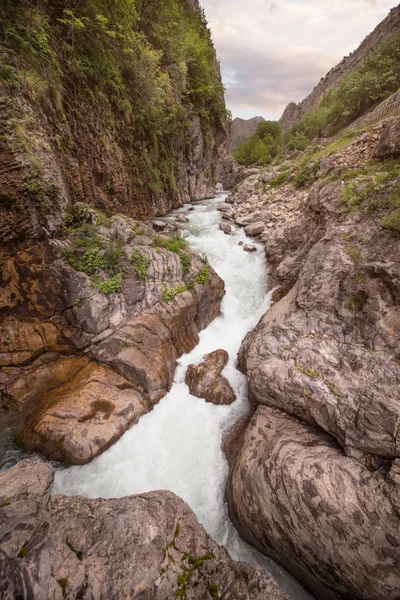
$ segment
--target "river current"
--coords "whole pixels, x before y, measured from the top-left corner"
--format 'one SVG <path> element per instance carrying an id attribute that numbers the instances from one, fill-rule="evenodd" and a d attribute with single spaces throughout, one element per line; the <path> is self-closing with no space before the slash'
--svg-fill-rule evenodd
<path id="1" fill-rule="evenodd" d="M 272 292 L 268 291 L 267 272 L 263 247 L 248 239 L 243 230 L 233 227 L 232 235 L 226 235 L 218 228 L 222 217 L 217 208 L 227 195 L 219 194 L 216 198 L 184 207 L 177 212 L 182 212 L 190 219 L 182 233 L 192 249 L 207 256 L 212 267 L 225 282 L 226 294 L 222 302 L 221 313 L 200 335 L 200 341 L 193 351 L 180 358 L 171 390 L 157 405 L 109 449 L 88 465 L 57 469 L 53 493 L 109 498 L 163 489 L 174 492 L 188 503 L 201 523 L 217 542 L 225 546 L 235 560 L 261 563 L 270 571 L 291 597 L 297 600 L 311 600 L 311 596 L 281 567 L 252 548 L 241 539 L 228 518 L 225 496 L 228 467 L 221 445 L 223 434 L 248 408 L 246 379 L 235 367 L 238 350 L 244 337 L 269 307 Z M 229 361 L 223 372 L 236 393 L 237 399 L 231 406 L 215 406 L 191 395 L 184 381 L 187 366 L 201 361 L 205 354 L 221 348 L 229 352 Z M 257 247 L 256 253 L 245 252 L 239 242 L 249 243 Z"/>

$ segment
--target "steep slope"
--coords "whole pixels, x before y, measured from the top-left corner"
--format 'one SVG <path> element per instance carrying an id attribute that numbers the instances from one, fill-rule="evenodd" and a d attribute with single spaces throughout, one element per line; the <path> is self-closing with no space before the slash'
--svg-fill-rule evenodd
<path id="1" fill-rule="evenodd" d="M 54 231 L 62 225 L 64 216 L 76 202 L 82 201 L 110 214 L 120 212 L 139 218 L 164 213 L 190 199 L 199 199 L 211 195 L 218 179 L 219 159 L 226 136 L 226 113 L 218 65 L 204 14 L 195 3 L 182 0 L 175 2 L 121 0 L 111 4 L 98 0 L 72 1 L 67 8 L 61 1 L 32 3 L 21 0 L 5 3 L 0 36 L 2 63 L 0 74 L 0 128 L 1 192 L 0 237 L 8 244 Z"/>
<path id="2" fill-rule="evenodd" d="M 259 123 L 265 121 L 264 117 L 257 116 L 247 120 L 239 118 L 235 118 L 232 122 L 230 132 L 229 144 L 228 148 L 230 152 L 234 153 L 239 143 L 240 143 L 246 140 L 252 135 L 254 134 L 256 130 Z"/>
<path id="3" fill-rule="evenodd" d="M 376 28 L 371 34 L 369 34 L 356 50 L 348 56 L 343 58 L 339 64 L 332 68 L 329 72 L 318 84 L 311 93 L 304 100 L 297 104 L 292 102 L 287 106 L 279 121 L 283 132 L 290 130 L 292 126 L 301 119 L 319 104 L 329 90 L 337 86 L 341 79 L 356 68 L 370 55 L 374 52 L 378 45 L 394 33 L 400 29 L 400 5 L 390 10 L 389 14 Z"/>

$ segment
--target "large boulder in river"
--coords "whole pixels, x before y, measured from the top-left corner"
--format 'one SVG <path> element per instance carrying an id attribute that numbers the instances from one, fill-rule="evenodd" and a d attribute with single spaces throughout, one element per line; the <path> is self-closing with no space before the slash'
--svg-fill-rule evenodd
<path id="1" fill-rule="evenodd" d="M 215 404 L 230 404 L 235 401 L 236 397 L 227 379 L 221 373 L 228 361 L 229 356 L 226 351 L 221 349 L 208 354 L 202 362 L 198 365 L 190 365 L 187 370 L 185 381 L 189 388 L 191 394 L 204 399 Z"/>
<path id="2" fill-rule="evenodd" d="M 359 462 L 346 457 L 329 435 L 276 409 L 259 407 L 252 419 L 233 462 L 227 492 L 230 517 L 244 539 L 282 564 L 315 593 L 317 599 L 329 600 L 398 600 L 400 593 L 400 459 L 371 472 Z"/>
<path id="3" fill-rule="evenodd" d="M 224 548 L 220 547 L 204 530 L 187 504 L 170 492 L 162 491 L 109 500 L 59 496 L 51 497 L 53 469 L 47 464 L 22 461 L 15 467 L 0 475 L 0 538 L 1 542 L 0 565 L 0 597 L 5 598 L 19 598 L 27 600 L 61 600 L 65 598 L 89 600 L 128 598 L 142 600 L 163 600 L 183 597 L 193 600 L 209 600 L 213 598 L 244 600 L 290 600 L 269 573 L 258 565 L 233 562 Z"/>

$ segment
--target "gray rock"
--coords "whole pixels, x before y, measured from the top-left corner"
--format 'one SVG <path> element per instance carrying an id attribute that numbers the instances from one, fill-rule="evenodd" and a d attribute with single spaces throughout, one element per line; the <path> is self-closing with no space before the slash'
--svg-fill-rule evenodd
<path id="1" fill-rule="evenodd" d="M 166 229 L 167 227 L 167 223 L 163 221 L 159 220 L 155 220 L 157 221 L 153 221 L 153 229 L 157 231 L 162 231 Z"/>
<path id="2" fill-rule="evenodd" d="M 400 117 L 392 117 L 386 121 L 383 131 L 373 155 L 375 158 L 388 158 L 392 156 L 400 156 Z"/>
<path id="3" fill-rule="evenodd" d="M 232 232 L 232 228 L 230 224 L 225 222 L 221 222 L 219 226 L 222 231 L 226 234 L 230 235 Z"/>
<path id="4" fill-rule="evenodd" d="M 180 223 L 186 223 L 190 220 L 182 213 L 179 213 L 175 218 L 176 221 Z"/>
<path id="5" fill-rule="evenodd" d="M 265 227 L 265 225 L 263 221 L 258 221 L 248 225 L 245 227 L 245 231 L 246 235 L 251 236 L 256 236 L 260 234 L 264 231 Z"/>
<path id="6" fill-rule="evenodd" d="M 22 461 L 14 468 L 0 475 L 0 538 L 1 542 L 0 565 L 0 590 L 3 598 L 20 598 L 26 600 L 59 600 L 63 598 L 102 599 L 136 598 L 142 600 L 172 600 L 180 589 L 189 600 L 209 600 L 212 592 L 220 598 L 243 600 L 289 600 L 267 571 L 257 565 L 233 562 L 224 548 L 217 545 L 198 522 L 188 505 L 172 493 L 164 491 L 117 499 L 88 499 L 80 497 L 50 496 L 54 470 L 47 464 Z"/>
<path id="7" fill-rule="evenodd" d="M 330 436 L 276 409 L 258 407 L 243 438 L 242 445 L 234 459 L 227 492 L 230 516 L 244 538 L 263 552 L 281 563 L 321 599 L 395 600 L 399 597 L 400 583 L 400 488 L 400 461 L 396 459 L 389 471 L 379 470 L 372 473 L 359 463 L 345 456 Z"/>
<path id="8" fill-rule="evenodd" d="M 221 373 L 228 361 L 229 357 L 228 353 L 224 350 L 216 350 L 206 356 L 202 362 L 198 365 L 190 365 L 187 370 L 185 381 L 189 388 L 191 394 L 204 399 L 215 404 L 230 404 L 235 401 L 236 397 L 227 379 Z"/>
<path id="9" fill-rule="evenodd" d="M 255 246 L 251 245 L 244 245 L 243 250 L 246 252 L 252 253 L 257 251 L 257 248 Z"/>

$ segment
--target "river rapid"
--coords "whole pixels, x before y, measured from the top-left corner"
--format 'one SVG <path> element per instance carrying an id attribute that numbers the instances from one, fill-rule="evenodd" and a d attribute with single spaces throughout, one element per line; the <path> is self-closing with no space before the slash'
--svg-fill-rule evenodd
<path id="1" fill-rule="evenodd" d="M 271 292 L 267 286 L 267 270 L 263 247 L 248 239 L 243 230 L 233 228 L 232 236 L 226 235 L 218 228 L 222 217 L 217 208 L 227 195 L 220 194 L 216 198 L 179 209 L 190 219 L 182 233 L 192 249 L 207 256 L 212 266 L 225 283 L 226 290 L 221 313 L 200 335 L 200 341 L 194 350 L 179 360 L 172 389 L 149 414 L 145 416 L 108 450 L 88 465 L 57 470 L 53 493 L 109 498 L 165 489 L 174 492 L 188 503 L 201 523 L 219 544 L 225 545 L 235 560 L 260 562 L 271 572 L 293 599 L 310 600 L 311 596 L 281 567 L 252 548 L 241 539 L 228 518 L 224 494 L 228 473 L 228 466 L 221 447 L 223 434 L 248 408 L 246 379 L 235 367 L 237 353 L 244 337 L 270 305 Z M 231 406 L 215 406 L 191 395 L 184 381 L 187 366 L 201 361 L 205 354 L 222 347 L 229 353 L 229 362 L 223 372 L 237 395 L 237 399 Z M 258 250 L 253 253 L 245 252 L 239 242 L 255 244 Z"/>

